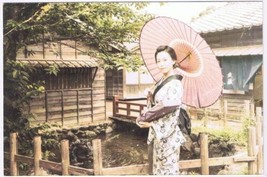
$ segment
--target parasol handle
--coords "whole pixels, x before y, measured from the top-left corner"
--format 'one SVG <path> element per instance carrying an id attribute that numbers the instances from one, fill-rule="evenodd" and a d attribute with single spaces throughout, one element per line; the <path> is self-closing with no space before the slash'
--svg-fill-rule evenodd
<path id="1" fill-rule="evenodd" d="M 188 56 L 192 53 L 190 52 L 187 56 L 182 59 L 178 64 L 178 66 L 180 66 L 180 62 L 181 64 L 186 58 L 187 60 Z"/>

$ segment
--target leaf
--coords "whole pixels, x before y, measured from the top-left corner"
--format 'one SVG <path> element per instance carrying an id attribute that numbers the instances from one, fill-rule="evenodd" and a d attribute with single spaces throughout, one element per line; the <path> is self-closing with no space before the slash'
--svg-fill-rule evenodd
<path id="1" fill-rule="evenodd" d="M 19 71 L 15 70 L 12 72 L 13 79 L 14 78 L 18 77 L 17 76 L 17 72 Z"/>

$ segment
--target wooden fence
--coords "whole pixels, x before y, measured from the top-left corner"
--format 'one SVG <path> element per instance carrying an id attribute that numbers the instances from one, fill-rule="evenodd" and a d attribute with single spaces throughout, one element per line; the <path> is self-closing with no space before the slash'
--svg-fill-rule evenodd
<path id="1" fill-rule="evenodd" d="M 225 98 L 221 98 L 211 106 L 208 107 L 204 109 L 193 108 L 189 108 L 189 111 L 192 116 L 193 117 L 197 118 L 201 118 L 206 116 L 217 117 L 224 120 L 224 121 L 229 120 L 236 121 L 240 121 L 242 117 L 250 117 L 254 115 L 254 104 L 249 100 L 241 99 Z"/>
<path id="2" fill-rule="evenodd" d="M 20 162 L 26 163 L 34 166 L 34 175 L 40 175 L 41 168 L 48 170 L 52 170 L 60 172 L 64 175 L 134 175 L 151 174 L 151 168 L 152 161 L 148 164 L 144 164 L 107 168 L 103 168 L 102 157 L 101 140 L 97 139 L 93 140 L 93 169 L 86 169 L 70 165 L 69 148 L 69 144 L 68 140 L 61 140 L 61 163 L 51 162 L 53 161 L 42 160 L 41 143 L 41 136 L 34 137 L 34 156 L 30 157 L 24 156 L 17 153 L 18 146 L 17 141 L 17 133 L 10 133 L 10 152 L 5 152 L 5 158 L 10 160 L 10 175 L 15 176 L 19 175 L 18 164 Z M 208 158 L 208 135 L 204 133 L 200 133 L 200 159 L 187 160 L 183 160 L 179 162 L 180 169 L 201 168 L 201 174 L 205 175 L 209 175 L 209 167 L 214 166 L 229 165 L 244 162 L 248 163 L 248 174 L 263 174 L 263 146 L 261 117 L 261 108 L 257 108 L 257 119 L 255 127 L 249 127 L 248 132 L 248 146 L 247 153 L 241 155 L 224 157 Z"/>
<path id="3" fill-rule="evenodd" d="M 225 99 L 223 100 L 219 100 L 213 105 L 207 108 L 203 109 L 192 108 L 188 108 L 188 111 L 190 115 L 190 117 L 195 118 L 200 118 L 209 116 L 213 117 L 217 117 L 225 122 L 228 120 L 240 121 L 242 117 L 253 117 L 254 113 L 254 104 L 247 100 L 229 99 Z M 133 101 L 125 100 L 120 100 L 118 96 L 114 96 L 113 99 L 113 114 L 110 118 L 119 120 L 132 123 L 136 123 L 135 122 L 136 117 L 140 115 L 141 111 L 146 107 L 146 104 L 144 104 L 144 100 L 137 100 Z"/>

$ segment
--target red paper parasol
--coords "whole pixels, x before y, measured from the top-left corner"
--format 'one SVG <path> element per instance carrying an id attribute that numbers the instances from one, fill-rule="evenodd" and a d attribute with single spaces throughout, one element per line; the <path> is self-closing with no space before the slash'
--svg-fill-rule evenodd
<path id="1" fill-rule="evenodd" d="M 163 45 L 168 45 L 175 50 L 177 57 L 177 63 L 180 67 L 175 69 L 176 73 L 182 75 L 183 77 L 182 83 L 184 88 L 183 103 L 190 106 L 198 108 L 203 108 L 214 104 L 220 96 L 222 91 L 223 82 L 221 69 L 215 55 L 214 54 L 209 46 L 203 38 L 189 26 L 182 22 L 168 17 L 158 17 L 149 21 L 143 26 L 140 37 L 140 47 L 142 56 L 146 66 L 154 80 L 159 80 L 162 76 L 162 74 L 158 68 L 154 56 L 155 52 L 158 46 Z"/>

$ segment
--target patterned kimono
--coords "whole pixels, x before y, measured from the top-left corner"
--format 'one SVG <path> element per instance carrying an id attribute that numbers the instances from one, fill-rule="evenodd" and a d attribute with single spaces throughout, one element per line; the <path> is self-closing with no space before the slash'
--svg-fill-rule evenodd
<path id="1" fill-rule="evenodd" d="M 179 174 L 179 160 L 180 148 L 181 144 L 186 141 L 178 125 L 178 118 L 180 111 L 179 107 L 177 110 L 157 120 L 152 122 L 152 126 L 150 127 L 147 142 L 149 144 L 153 142 L 154 143 L 153 150 L 153 175 L 175 175 Z M 181 99 L 183 92 L 181 81 L 176 79 L 173 79 L 167 83 L 156 93 L 155 98 L 155 105 L 161 101 L 169 102 L 167 100 L 174 100 L 181 104 Z"/>

